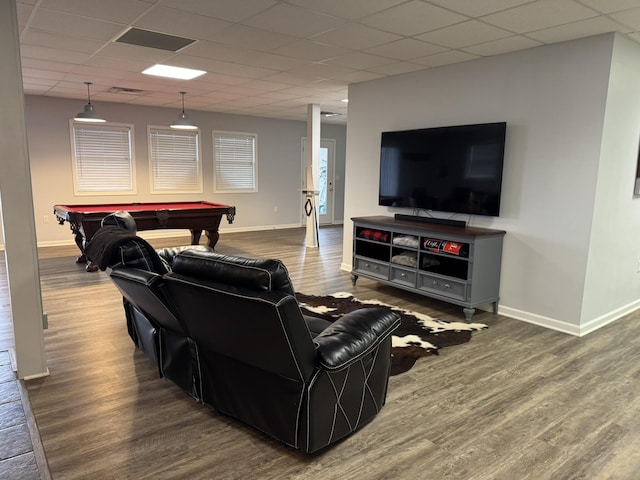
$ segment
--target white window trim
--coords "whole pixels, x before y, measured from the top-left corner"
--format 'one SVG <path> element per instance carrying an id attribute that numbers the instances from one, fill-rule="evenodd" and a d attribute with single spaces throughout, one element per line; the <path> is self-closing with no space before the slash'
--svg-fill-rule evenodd
<path id="1" fill-rule="evenodd" d="M 197 133 L 198 176 L 197 181 L 198 186 L 194 189 L 156 189 L 154 183 L 154 167 L 151 134 L 153 130 L 160 130 L 178 134 L 188 132 L 181 132 L 174 130 L 167 126 L 149 125 L 147 127 L 148 152 L 149 162 L 149 176 L 150 194 L 176 194 L 189 193 L 187 194 L 197 193 L 201 194 L 204 192 L 203 187 L 203 167 L 201 147 L 201 133 L 200 129 L 188 131 L 190 133 Z"/>
<path id="2" fill-rule="evenodd" d="M 258 192 L 258 133 L 233 131 L 213 130 L 212 135 L 212 141 L 214 164 L 214 176 L 213 183 L 214 193 L 236 193 L 240 194 L 249 193 L 254 193 Z M 253 137 L 254 141 L 253 177 L 254 183 L 254 188 L 250 189 L 219 189 L 217 186 L 217 164 L 218 160 L 216 154 L 216 146 L 215 144 L 217 135 L 225 135 L 234 136 L 232 135 Z"/>
<path id="3" fill-rule="evenodd" d="M 101 191 L 87 191 L 79 189 L 78 180 L 75 137 L 74 133 L 75 127 L 89 127 L 89 124 L 75 121 L 72 119 L 69 120 L 70 144 L 71 150 L 72 178 L 74 190 L 74 196 L 91 196 L 114 195 L 124 195 L 137 194 L 136 166 L 136 162 L 134 144 L 134 124 L 107 122 L 96 126 L 99 127 L 104 126 L 109 127 L 120 127 L 129 129 L 130 166 L 131 176 L 131 189 L 114 191 L 113 190 Z"/>

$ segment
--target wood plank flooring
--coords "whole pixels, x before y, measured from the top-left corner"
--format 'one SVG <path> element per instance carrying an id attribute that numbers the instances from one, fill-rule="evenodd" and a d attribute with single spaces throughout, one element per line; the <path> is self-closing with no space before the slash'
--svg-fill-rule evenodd
<path id="1" fill-rule="evenodd" d="M 28 381 L 27 388 L 53 479 L 293 479 L 377 479 L 536 480 L 595 479 L 638 480 L 640 473 L 640 314 L 634 313 L 581 339 L 481 311 L 473 319 L 488 324 L 490 329 L 474 334 L 470 343 L 444 349 L 439 355 L 420 359 L 411 371 L 391 378 L 387 403 L 372 423 L 340 443 L 311 457 L 290 449 L 256 431 L 195 402 L 167 380 L 160 379 L 145 356 L 135 349 L 126 332 L 121 298 L 105 272 L 88 273 L 74 262 L 75 250 L 67 247 L 40 249 L 43 301 L 50 323 L 45 336 L 50 377 Z M 342 253 L 342 227 L 321 228 L 319 249 L 304 248 L 304 229 L 222 234 L 217 250 L 224 253 L 281 258 L 288 267 L 296 290 L 314 295 L 346 290 L 363 299 L 377 299 L 447 320 L 463 320 L 462 309 L 360 278 L 354 288 L 347 273 L 339 269 Z M 187 237 L 149 241 L 157 247 L 189 243 Z"/>

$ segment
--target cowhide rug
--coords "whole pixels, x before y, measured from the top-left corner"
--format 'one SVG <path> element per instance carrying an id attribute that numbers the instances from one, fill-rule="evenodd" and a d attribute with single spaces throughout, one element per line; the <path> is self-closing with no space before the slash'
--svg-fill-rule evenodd
<path id="1" fill-rule="evenodd" d="M 394 332 L 392 339 L 392 360 L 391 375 L 396 375 L 408 371 L 419 358 L 437 354 L 440 348 L 461 344 L 470 341 L 472 332 L 488 328 L 487 325 L 479 323 L 449 322 L 434 319 L 418 312 L 406 310 L 373 300 L 362 301 L 345 292 L 340 292 L 332 295 L 324 296 L 307 295 L 300 293 L 295 294 L 304 313 L 333 321 L 345 314 L 361 308 L 384 306 L 401 316 L 401 324 Z"/>

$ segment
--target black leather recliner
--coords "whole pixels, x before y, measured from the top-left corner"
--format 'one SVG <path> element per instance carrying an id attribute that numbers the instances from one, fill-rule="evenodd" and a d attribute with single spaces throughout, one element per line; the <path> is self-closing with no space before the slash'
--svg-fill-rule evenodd
<path id="1" fill-rule="evenodd" d="M 244 259 L 205 252 L 183 252 L 175 257 L 172 272 L 165 276 L 167 291 L 197 347 L 202 401 L 213 406 L 219 411 L 243 421 L 291 446 L 306 452 L 314 452 L 348 435 L 373 419 L 385 402 L 390 368 L 392 331 L 399 325 L 399 317 L 386 308 L 362 309 L 343 316 L 334 323 L 302 315 L 285 267 L 279 261 Z"/>
<path id="2" fill-rule="evenodd" d="M 134 328 L 138 346 L 156 341 L 161 372 L 195 397 L 222 413 L 240 420 L 294 448 L 310 453 L 323 448 L 354 432 L 373 419 L 385 403 L 391 359 L 391 333 L 400 323 L 399 317 L 386 308 L 372 308 L 355 311 L 333 322 L 302 315 L 287 270 L 279 260 L 253 259 L 229 256 L 211 252 L 185 250 L 172 259 L 171 270 L 163 274 L 147 271 L 120 263 L 112 266 L 109 274 L 125 297 L 125 309 L 134 308 Z M 171 363 L 164 357 L 167 337 L 174 348 Z M 170 376 L 165 371 L 169 362 L 171 372 L 182 373 Z M 138 326 L 149 325 L 149 332 Z"/>

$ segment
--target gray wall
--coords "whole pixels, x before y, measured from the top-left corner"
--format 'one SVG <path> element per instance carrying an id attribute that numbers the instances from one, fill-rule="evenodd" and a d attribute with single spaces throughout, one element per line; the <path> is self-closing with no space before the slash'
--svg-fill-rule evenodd
<path id="1" fill-rule="evenodd" d="M 634 86 L 638 85 L 640 46 L 618 35 L 608 34 L 357 84 L 350 87 L 347 157 L 343 268 L 351 269 L 351 217 L 411 212 L 377 206 L 377 196 L 380 131 L 501 121 L 507 121 L 507 131 L 501 217 L 457 216 L 474 225 L 506 230 L 502 267 L 500 312 L 513 317 L 580 335 L 640 306 L 640 275 L 635 271 L 640 254 L 640 200 L 632 197 L 638 149 L 640 104 Z"/>
<path id="2" fill-rule="evenodd" d="M 179 111 L 171 109 L 100 102 L 96 103 L 96 108 L 107 121 L 134 124 L 136 169 L 138 190 L 136 196 L 74 196 L 72 174 L 70 129 L 69 118 L 82 109 L 85 101 L 39 96 L 26 96 L 26 121 L 32 178 L 34 209 L 39 246 L 70 244 L 74 242 L 68 226 L 58 226 L 52 214 L 52 205 L 65 204 L 195 200 L 199 199 L 237 206 L 237 217 L 232 225 L 222 222 L 221 231 L 281 228 L 302 225 L 302 200 L 299 191 L 302 175 L 301 139 L 306 135 L 306 123 L 265 118 L 219 114 L 187 109 L 190 117 L 200 128 L 205 192 L 201 195 L 159 195 L 150 193 L 147 136 L 147 125 L 169 125 L 177 116 Z M 213 194 L 213 157 L 212 134 L 213 129 L 258 133 L 258 193 Z M 343 218 L 346 126 L 322 124 L 320 136 L 336 140 L 336 176 L 335 223 L 341 223 Z M 166 232 L 154 232 L 149 236 L 170 234 Z"/>

